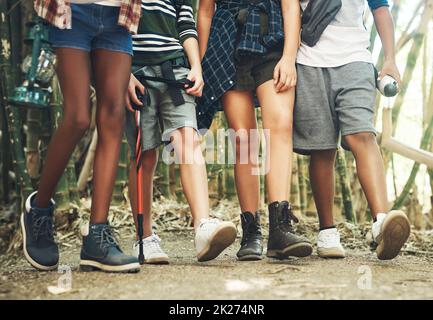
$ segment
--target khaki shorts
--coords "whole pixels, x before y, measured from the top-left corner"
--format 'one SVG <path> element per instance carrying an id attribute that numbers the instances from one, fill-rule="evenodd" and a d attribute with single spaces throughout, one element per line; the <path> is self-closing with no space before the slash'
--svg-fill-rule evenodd
<path id="1" fill-rule="evenodd" d="M 147 81 L 144 84 L 150 97 L 150 105 L 143 107 L 141 114 L 142 146 L 143 152 L 152 149 L 156 148 L 165 142 L 169 142 L 172 133 L 178 129 L 186 127 L 191 127 L 197 130 L 196 109 L 195 97 L 188 94 L 182 90 L 185 104 L 178 106 L 174 105 L 168 92 L 168 88 L 166 84 L 159 82 Z M 125 132 L 131 151 L 131 156 L 135 158 L 136 133 L 135 114 L 131 112 L 127 111 Z M 163 77 L 160 65 L 154 66 L 146 66 L 133 73 L 137 75 L 143 74 L 147 76 Z M 177 80 L 186 78 L 190 69 L 183 67 L 174 67 L 173 70 Z"/>

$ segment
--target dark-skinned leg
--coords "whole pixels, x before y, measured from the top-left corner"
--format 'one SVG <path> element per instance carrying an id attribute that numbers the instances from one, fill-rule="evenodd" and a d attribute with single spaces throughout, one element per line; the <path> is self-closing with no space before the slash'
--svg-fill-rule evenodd
<path id="1" fill-rule="evenodd" d="M 320 225 L 320 228 L 327 228 L 334 225 L 333 217 L 334 189 L 335 189 L 334 182 L 334 165 L 336 154 L 336 150 L 326 150 L 322 151 L 315 151 L 311 153 L 309 170 L 310 178 L 310 183 L 312 190 L 315 203 L 318 213 Z"/>
<path id="2" fill-rule="evenodd" d="M 119 157 L 120 145 L 123 134 L 125 115 L 125 108 L 124 106 L 125 96 L 130 77 L 131 59 L 130 55 L 123 53 L 99 49 L 92 52 L 92 64 L 97 95 L 97 103 L 96 121 L 98 133 L 98 142 L 95 155 L 93 175 L 93 187 L 91 217 L 91 223 L 102 223 L 106 222 L 113 190 L 115 181 Z"/>
<path id="3" fill-rule="evenodd" d="M 58 182 L 62 175 L 76 145 L 87 131 L 90 124 L 89 102 L 90 86 L 90 66 L 89 53 L 82 50 L 67 48 L 60 48 L 56 50 L 57 58 L 57 72 L 63 96 L 63 117 L 62 122 L 50 141 L 35 201 L 36 206 L 42 208 L 48 207 Z"/>

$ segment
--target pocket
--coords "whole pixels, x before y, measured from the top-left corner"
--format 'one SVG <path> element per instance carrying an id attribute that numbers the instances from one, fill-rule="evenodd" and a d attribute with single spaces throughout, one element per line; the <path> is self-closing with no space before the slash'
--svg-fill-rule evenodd
<path id="1" fill-rule="evenodd" d="M 179 66 L 177 67 L 173 67 L 173 70 L 176 80 L 181 80 L 187 78 L 188 75 L 190 71 L 191 70 L 185 67 Z"/>

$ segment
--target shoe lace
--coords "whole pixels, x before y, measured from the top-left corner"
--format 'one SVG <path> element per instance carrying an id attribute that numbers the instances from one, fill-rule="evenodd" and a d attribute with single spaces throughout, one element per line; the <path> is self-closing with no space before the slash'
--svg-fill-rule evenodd
<path id="1" fill-rule="evenodd" d="M 285 205 L 282 210 L 282 213 L 281 226 L 283 226 L 286 231 L 291 232 L 293 232 L 293 226 L 292 222 L 294 223 L 298 223 L 299 221 L 299 219 L 293 214 L 291 206 L 290 205 Z"/>
<path id="2" fill-rule="evenodd" d="M 210 219 L 203 219 L 201 222 L 200 227 L 206 230 L 211 226 L 216 225 L 219 223 L 219 220 L 214 218 Z"/>
<path id="3" fill-rule="evenodd" d="M 243 235 L 241 241 L 241 245 L 244 245 L 251 240 L 259 239 L 261 238 L 261 234 L 257 234 L 260 228 L 258 224 L 257 224 L 255 220 L 251 220 L 247 221 L 244 220 L 245 224 L 243 228 Z"/>
<path id="4" fill-rule="evenodd" d="M 336 244 L 339 243 L 340 239 L 339 240 L 339 235 L 334 233 L 328 233 L 326 234 L 322 234 L 321 236 L 321 240 L 326 243 Z"/>
<path id="5" fill-rule="evenodd" d="M 147 245 L 145 246 L 149 246 L 153 251 L 159 252 L 157 253 L 161 253 L 163 252 L 161 247 L 160 246 L 161 239 L 156 235 L 154 235 L 149 239 L 144 242 Z"/>
<path id="6" fill-rule="evenodd" d="M 96 233 L 95 238 L 96 242 L 100 245 L 100 248 L 104 250 L 110 247 L 117 247 L 118 245 L 116 238 L 112 229 L 108 226 L 107 226 L 101 229 L 101 231 Z"/>
<path id="7" fill-rule="evenodd" d="M 45 236 L 51 239 L 53 237 L 53 233 L 52 218 L 48 216 L 40 216 L 34 215 L 33 218 L 33 237 L 37 240 L 41 237 Z"/>

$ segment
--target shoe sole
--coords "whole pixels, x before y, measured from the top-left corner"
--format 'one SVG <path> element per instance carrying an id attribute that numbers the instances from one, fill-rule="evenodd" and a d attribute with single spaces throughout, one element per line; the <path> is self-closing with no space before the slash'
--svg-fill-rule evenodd
<path id="1" fill-rule="evenodd" d="M 281 250 L 268 250 L 266 256 L 270 258 L 285 259 L 286 259 L 291 256 L 294 257 L 306 257 L 311 255 L 313 250 L 312 246 L 310 243 L 306 242 L 300 242 L 302 243 L 297 243 L 289 246 Z"/>
<path id="2" fill-rule="evenodd" d="M 399 253 L 401 249 L 408 239 L 410 234 L 410 223 L 407 217 L 403 212 L 399 211 L 391 211 L 387 216 L 384 221 L 382 227 L 381 238 L 378 242 L 378 245 L 376 249 L 376 253 L 379 260 L 390 260 L 396 257 Z"/>
<path id="3" fill-rule="evenodd" d="M 221 253 L 229 246 L 235 241 L 237 232 L 236 228 L 233 224 L 226 222 L 228 223 L 222 223 L 213 233 L 208 244 L 197 256 L 198 262 L 203 262 L 215 259 Z"/>
<path id="4" fill-rule="evenodd" d="M 317 249 L 317 253 L 319 257 L 326 259 L 342 259 L 346 257 L 346 255 L 344 251 L 343 251 L 339 248 L 320 248 L 322 249 Z"/>
<path id="5" fill-rule="evenodd" d="M 169 262 L 168 258 L 162 257 L 158 258 L 145 259 L 145 264 L 161 265 L 165 265 L 169 264 Z"/>
<path id="6" fill-rule="evenodd" d="M 132 263 L 124 265 L 115 266 L 107 265 L 95 261 L 89 260 L 81 260 L 80 263 L 80 270 L 84 272 L 96 271 L 100 270 L 105 272 L 120 273 L 136 273 L 140 271 L 140 266 L 138 262 L 136 263 Z"/>
<path id="7" fill-rule="evenodd" d="M 32 266 L 36 269 L 42 271 L 49 271 L 56 270 L 58 267 L 58 263 L 54 265 L 50 266 L 47 266 L 39 264 L 39 263 L 32 259 L 27 251 L 26 246 L 26 233 L 24 221 L 24 213 L 21 214 L 20 222 L 22 231 L 23 241 L 23 247 L 24 255 L 26 259 L 30 264 Z"/>
<path id="8" fill-rule="evenodd" d="M 263 259 L 262 255 L 258 255 L 250 254 L 252 255 L 247 255 L 239 257 L 238 258 L 239 261 L 258 261 Z"/>

